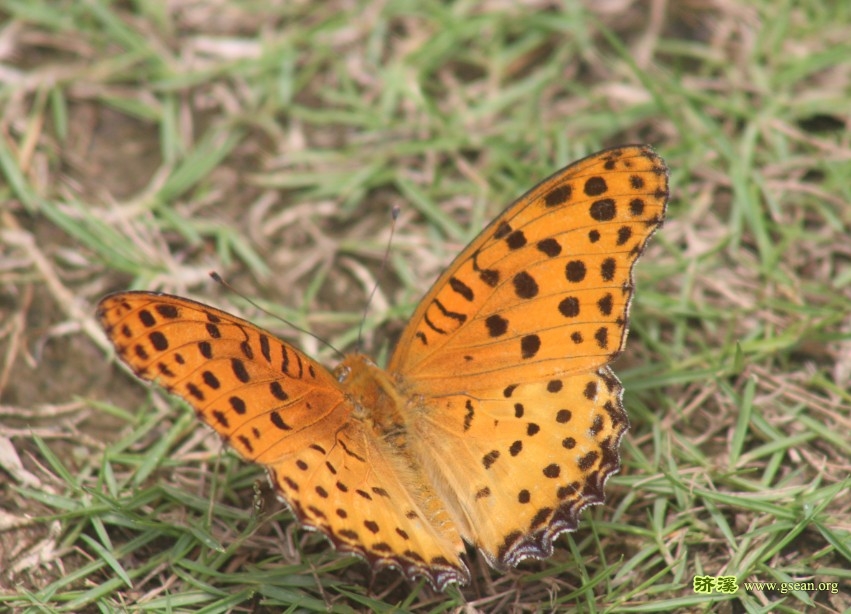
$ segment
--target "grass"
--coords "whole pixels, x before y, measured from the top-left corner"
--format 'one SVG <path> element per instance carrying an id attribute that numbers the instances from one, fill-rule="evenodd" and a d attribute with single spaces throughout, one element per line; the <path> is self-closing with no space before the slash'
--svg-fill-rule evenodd
<path id="1" fill-rule="evenodd" d="M 0 606 L 16 611 L 493 611 L 843 612 L 851 608 L 849 460 L 851 456 L 851 212 L 850 11 L 843 3 L 771 2 L 624 3 L 615 11 L 572 3 L 359 3 L 127 3 L 6 0 L 0 7 L 0 170 L 0 248 Z M 560 540 L 553 558 L 496 573 L 471 551 L 472 585 L 441 593 L 335 553 L 321 537 L 299 530 L 262 481 L 262 471 L 235 459 L 180 403 L 118 370 L 94 319 L 93 306 L 105 292 L 130 288 L 170 291 L 215 304 L 272 329 L 329 364 L 334 354 L 308 334 L 286 327 L 208 280 L 213 268 L 260 305 L 348 351 L 354 348 L 368 293 L 379 284 L 365 321 L 364 347 L 382 361 L 426 286 L 502 207 L 553 170 L 605 145 L 651 142 L 672 168 L 669 218 L 640 263 L 628 350 L 614 366 L 624 382 L 632 427 L 622 446 L 624 470 L 607 485 L 607 504 L 588 510 L 578 531 Z M 694 576 L 734 576 L 739 590 L 706 594 L 693 591 Z M 394 206 L 402 207 L 385 274 L 380 270 Z M 815 582 L 786 591 L 745 582 Z"/>

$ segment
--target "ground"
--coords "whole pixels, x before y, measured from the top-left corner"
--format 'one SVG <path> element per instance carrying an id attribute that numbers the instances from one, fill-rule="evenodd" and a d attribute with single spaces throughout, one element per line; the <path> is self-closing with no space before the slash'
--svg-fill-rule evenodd
<path id="1" fill-rule="evenodd" d="M 264 2 L 81 3 L 45 1 L 0 4 L 0 251 L 0 602 L 15 611 L 208 611 L 357 610 L 841 612 L 851 607 L 849 461 L 851 457 L 851 187 L 851 51 L 847 38 L 851 12 L 842 3 L 743 1 L 647 2 Z M 613 366 L 625 385 L 631 428 L 621 447 L 623 469 L 607 486 L 607 503 L 585 511 L 579 531 L 560 538 L 554 557 L 496 573 L 470 550 L 472 585 L 441 592 L 336 553 L 321 536 L 300 530 L 266 483 L 261 469 L 238 461 L 180 402 L 137 380 L 118 364 L 94 317 L 94 305 L 107 292 L 129 289 L 160 290 L 188 296 L 248 317 L 332 366 L 336 355 L 307 331 L 348 352 L 359 346 L 383 363 L 422 293 L 452 259 L 511 200 L 561 166 L 603 147 L 636 142 L 652 144 L 672 169 L 668 219 L 641 259 L 626 351 Z M 733 577 L 739 588 L 702 592 L 694 590 L 695 577 Z M 265 313 L 209 279 L 211 269 L 271 313 Z M 391 209 L 401 208 L 392 238 Z"/>

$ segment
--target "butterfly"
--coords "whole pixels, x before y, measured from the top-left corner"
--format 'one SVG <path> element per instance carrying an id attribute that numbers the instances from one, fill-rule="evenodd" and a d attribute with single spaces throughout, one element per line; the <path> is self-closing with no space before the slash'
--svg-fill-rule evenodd
<path id="1" fill-rule="evenodd" d="M 605 481 L 620 468 L 619 444 L 629 424 L 622 402 L 622 386 L 608 365 L 624 348 L 633 289 L 633 267 L 664 218 L 668 196 L 668 171 L 662 159 L 648 146 L 632 145 L 604 150 L 561 169 L 515 201 L 457 256 L 422 299 L 406 326 L 385 370 L 361 353 L 348 355 L 330 371 L 291 344 L 236 316 L 186 298 L 151 292 L 121 292 L 104 297 L 96 314 L 119 356 L 139 378 L 156 382 L 182 399 L 242 457 L 265 467 L 274 486 L 300 522 L 324 533 L 339 550 L 360 555 L 378 568 L 394 567 L 411 579 L 422 576 L 438 589 L 471 580 L 464 558 L 465 542 L 474 546 L 495 569 L 515 566 L 524 559 L 548 557 L 559 534 L 577 529 L 579 514 L 585 507 L 603 502 Z"/>

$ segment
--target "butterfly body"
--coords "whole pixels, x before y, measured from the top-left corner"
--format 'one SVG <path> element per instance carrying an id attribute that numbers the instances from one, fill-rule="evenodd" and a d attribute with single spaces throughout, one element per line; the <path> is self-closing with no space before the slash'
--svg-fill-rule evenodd
<path id="1" fill-rule="evenodd" d="M 475 546 L 492 566 L 500 568 L 551 555 L 556 536 L 577 527 L 580 510 L 603 501 L 604 482 L 620 468 L 618 445 L 629 424 L 621 402 L 622 386 L 607 365 L 623 348 L 633 287 L 632 268 L 654 230 L 663 222 L 667 197 L 667 169 L 647 146 L 627 146 L 601 152 L 563 169 L 519 198 L 458 256 L 420 302 L 384 371 L 360 353 L 348 356 L 331 372 L 286 342 L 238 317 L 188 299 L 155 293 L 127 292 L 107 296 L 97 312 L 120 357 L 143 379 L 154 380 L 181 397 L 243 457 L 267 467 L 271 480 L 300 521 L 325 533 L 339 549 L 361 555 L 377 567 L 399 567 L 408 577 L 423 576 L 441 590 L 450 582 L 466 583 L 470 575 L 461 557 L 465 541 Z"/>

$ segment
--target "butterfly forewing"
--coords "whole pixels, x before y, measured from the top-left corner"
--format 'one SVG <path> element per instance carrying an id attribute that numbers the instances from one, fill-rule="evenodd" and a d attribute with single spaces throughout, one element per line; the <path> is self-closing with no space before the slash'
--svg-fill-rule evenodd
<path id="1" fill-rule="evenodd" d="M 632 268 L 651 234 L 663 221 L 667 197 L 667 171 L 661 159 L 646 146 L 628 146 L 607 150 L 566 167 L 531 190 L 502 213 L 459 255 L 421 302 L 405 330 L 388 369 L 433 393 L 460 391 L 502 378 L 508 381 L 532 381 L 555 373 L 578 372 L 606 364 L 623 348 L 633 287 Z"/>

